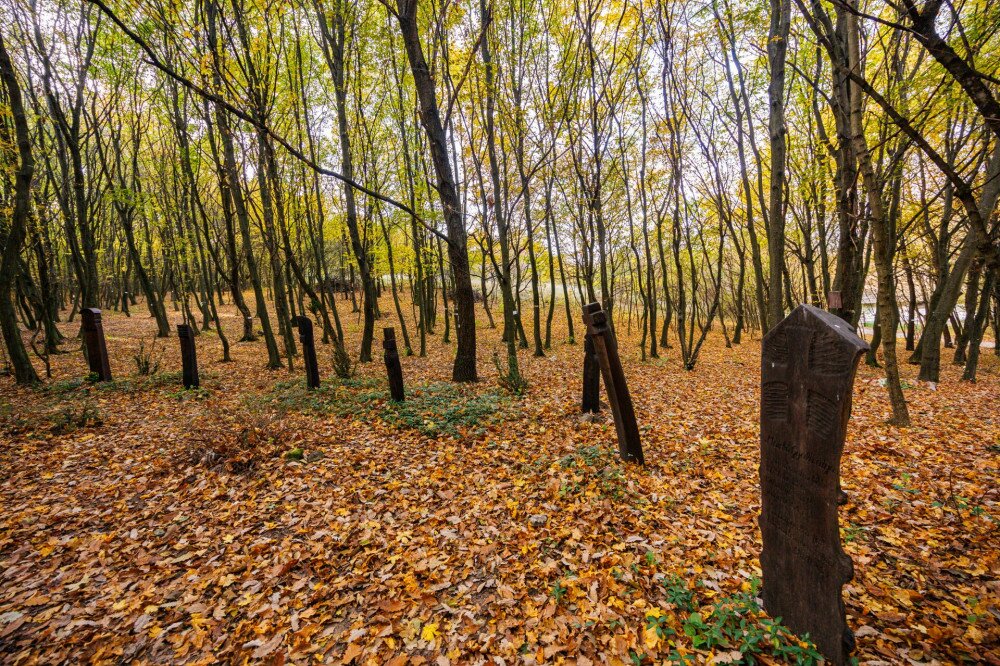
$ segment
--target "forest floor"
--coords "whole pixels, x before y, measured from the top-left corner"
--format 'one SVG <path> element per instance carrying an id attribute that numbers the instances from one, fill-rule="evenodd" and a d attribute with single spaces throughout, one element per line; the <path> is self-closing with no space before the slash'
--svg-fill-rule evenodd
<path id="1" fill-rule="evenodd" d="M 212 332 L 197 337 L 202 389 L 182 391 L 177 337 L 156 342 L 159 373 L 138 377 L 133 357 L 142 341 L 148 347 L 156 327 L 139 305 L 130 317 L 104 312 L 114 382 L 91 384 L 76 338 L 79 323 L 63 323 L 66 353 L 53 358 L 52 379 L 41 389 L 21 389 L 0 377 L 0 659 L 6 663 L 340 663 L 377 664 L 757 662 L 809 661 L 810 648 L 773 627 L 758 607 L 759 340 L 726 350 L 721 335 L 711 336 L 695 371 L 685 372 L 674 348 L 657 360 L 641 362 L 633 335 L 620 329 L 622 354 L 645 446 L 646 467 L 620 463 L 608 410 L 592 422 L 579 416 L 581 345 L 566 345 L 565 322 L 557 324 L 547 357 L 520 356 L 530 387 L 522 399 L 501 390 L 492 360 L 500 334 L 480 324 L 479 384 L 457 387 L 449 382 L 454 345 L 429 335 L 427 358 L 402 357 L 409 399 L 402 407 L 388 402 L 378 334 L 375 359 L 346 382 L 332 378 L 330 346 L 318 345 L 324 386 L 312 393 L 305 391 L 301 369 L 266 371 L 263 342 L 233 344 L 233 362 L 221 364 L 221 344 Z M 855 578 L 844 590 L 849 625 L 854 629 L 862 664 L 1000 663 L 1000 358 L 984 352 L 977 385 L 959 382 L 959 369 L 947 364 L 937 389 L 915 382 L 916 367 L 903 367 L 913 426 L 903 430 L 886 424 L 889 408 L 878 370 L 860 366 L 842 472 L 849 503 L 840 510 L 844 547 L 855 563 Z M 359 323 L 340 300 L 351 350 L 357 350 Z M 242 327 L 228 306 L 223 324 L 234 341 Z"/>

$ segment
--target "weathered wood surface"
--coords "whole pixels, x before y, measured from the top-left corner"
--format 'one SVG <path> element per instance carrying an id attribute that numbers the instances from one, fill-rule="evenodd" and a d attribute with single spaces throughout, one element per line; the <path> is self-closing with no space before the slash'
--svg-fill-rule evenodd
<path id="1" fill-rule="evenodd" d="M 383 343 L 384 355 L 384 361 L 386 366 L 391 398 L 395 401 L 400 402 L 405 401 L 405 393 L 403 376 L 394 329 L 393 327 L 384 328 L 384 339 Z"/>
<path id="2" fill-rule="evenodd" d="M 103 329 L 102 316 L 101 310 L 96 308 L 83 308 L 81 311 L 82 327 L 90 372 L 95 374 L 100 381 L 111 381 L 112 379 L 106 341 Z"/>
<path id="3" fill-rule="evenodd" d="M 196 388 L 200 386 L 200 382 L 197 361 L 197 355 L 194 334 L 190 325 L 186 324 L 177 324 L 177 332 L 181 348 L 182 366 L 182 374 L 183 386 L 187 389 Z"/>
<path id="4" fill-rule="evenodd" d="M 303 316 L 296 316 L 296 325 L 298 329 L 300 342 L 302 346 L 302 351 L 306 374 L 306 380 L 308 388 L 313 389 L 318 388 L 320 384 L 320 380 L 314 340 L 314 326 L 312 321 L 309 317 Z"/>
<path id="5" fill-rule="evenodd" d="M 592 337 L 589 332 L 585 334 L 584 341 L 583 384 L 581 407 L 582 413 L 598 413 L 600 409 L 600 379 L 601 371 Z M 592 313 L 602 308 L 598 303 L 592 303 L 584 306 L 584 319 L 585 325 Z"/>
<path id="6" fill-rule="evenodd" d="M 593 303 L 584 306 L 584 322 L 587 328 L 587 334 L 592 339 L 615 422 L 620 455 L 623 460 L 645 464 L 633 403 L 627 385 L 614 334 L 610 327 L 606 314 L 599 304 Z"/>
<path id="7" fill-rule="evenodd" d="M 763 602 L 771 617 L 780 617 L 792 631 L 809 636 L 832 664 L 846 664 L 855 641 L 846 623 L 841 587 L 853 578 L 853 564 L 841 547 L 838 515 L 839 471 L 851 406 L 851 394 L 859 358 L 868 347 L 841 318 L 812 306 L 802 304 L 767 334 L 762 343 L 761 398 L 761 512 L 759 522 L 764 543 L 760 558 L 763 575 Z"/>

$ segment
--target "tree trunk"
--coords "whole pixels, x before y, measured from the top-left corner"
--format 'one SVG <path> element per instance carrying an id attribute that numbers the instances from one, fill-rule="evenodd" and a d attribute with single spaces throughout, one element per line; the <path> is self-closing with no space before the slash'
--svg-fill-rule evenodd
<path id="1" fill-rule="evenodd" d="M 324 52 L 334 83 L 342 173 L 348 179 L 354 179 L 353 155 L 349 132 L 345 68 L 346 28 L 345 6 L 339 5 L 332 13 L 333 25 L 329 26 L 321 2 L 317 1 L 316 6 L 321 30 L 324 40 Z M 359 271 L 363 295 L 363 327 L 359 361 L 370 363 L 377 304 L 377 296 L 368 255 L 360 234 L 354 188 L 345 182 L 343 186 L 346 212 L 346 221 L 352 249 Z"/>
<path id="2" fill-rule="evenodd" d="M 476 332 L 474 300 L 467 246 L 467 233 L 464 222 L 461 202 L 458 196 L 448 154 L 445 135 L 437 102 L 434 80 L 423 54 L 417 22 L 417 0 L 397 0 L 398 6 L 397 18 L 407 54 L 420 104 L 422 123 L 426 132 L 437 179 L 437 187 L 447 228 L 448 252 L 455 284 L 454 290 L 456 315 L 457 347 L 452 376 L 454 381 L 477 381 L 476 352 Z"/>
<path id="3" fill-rule="evenodd" d="M 21 337 L 11 296 L 11 291 L 27 229 L 27 223 L 30 213 L 30 193 L 35 164 L 31 151 L 30 135 L 17 77 L 5 46 L 2 33 L 0 33 L 0 76 L 13 119 L 19 162 L 15 177 L 15 200 L 9 228 L 5 233 L 0 228 L 0 244 L 3 248 L 0 258 L 0 325 L 17 384 L 33 384 L 40 380 L 32 365 Z"/>
<path id="4" fill-rule="evenodd" d="M 784 317 L 784 310 L 782 284 L 785 263 L 784 258 L 785 233 L 784 186 L 787 150 L 784 106 L 785 84 L 785 63 L 790 24 L 791 7 L 790 0 L 770 0 L 770 28 L 767 48 L 770 77 L 768 90 L 769 108 L 769 133 L 771 149 L 768 234 L 769 274 L 767 328 L 775 327 Z"/>

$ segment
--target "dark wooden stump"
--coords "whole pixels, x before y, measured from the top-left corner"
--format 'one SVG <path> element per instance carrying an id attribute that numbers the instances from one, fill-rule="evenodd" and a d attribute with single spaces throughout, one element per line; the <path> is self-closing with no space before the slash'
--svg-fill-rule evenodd
<path id="1" fill-rule="evenodd" d="M 253 317 L 249 316 L 243 316 L 243 324 L 244 330 L 242 340 L 253 340 L 255 337 L 254 326 L 254 322 Z"/>
<path id="2" fill-rule="evenodd" d="M 84 333 L 85 344 L 90 372 L 96 374 L 100 381 L 111 381 L 112 378 L 103 327 L 101 310 L 96 308 L 85 308 L 81 310 L 82 322 L 82 329 Z"/>
<path id="3" fill-rule="evenodd" d="M 586 332 L 584 343 L 583 384 L 581 408 L 583 413 L 598 413 L 600 409 L 600 363 L 598 359 L 591 334 Z M 601 309 L 599 304 L 593 303 L 584 306 L 584 322 L 587 323 L 592 313 Z"/>
<path id="4" fill-rule="evenodd" d="M 846 664 L 855 643 L 846 622 L 841 587 L 853 578 L 853 563 L 841 547 L 838 513 L 840 465 L 851 407 L 851 396 L 857 364 L 868 345 L 855 334 L 850 325 L 831 313 L 803 304 L 765 335 L 762 348 L 761 395 L 761 512 L 759 520 L 763 542 L 760 560 L 763 577 L 763 602 L 768 614 L 781 619 L 797 635 L 807 633 L 831 664 Z"/>
<path id="5" fill-rule="evenodd" d="M 394 328 L 387 326 L 384 330 L 384 340 L 383 344 L 384 352 L 384 361 L 386 366 L 389 386 L 391 396 L 394 401 L 401 402 L 405 400 L 404 381 L 398 351 Z"/>
<path id="6" fill-rule="evenodd" d="M 594 303 L 584 306 L 584 318 L 588 336 L 592 339 L 615 422 L 618 439 L 620 455 L 623 460 L 644 464 L 643 452 L 633 405 L 621 363 L 614 334 L 608 323 L 607 316 L 599 304 Z"/>
<path id="7" fill-rule="evenodd" d="M 302 350 L 306 374 L 307 386 L 311 389 L 319 388 L 320 383 L 319 372 L 315 348 L 314 335 L 314 326 L 312 320 L 308 317 L 299 315 L 296 319 L 296 323 L 299 333 L 299 339 L 302 346 Z"/>
<path id="8" fill-rule="evenodd" d="M 196 388 L 200 386 L 195 340 L 190 326 L 186 324 L 177 324 L 177 332 L 180 343 L 183 373 L 183 384 L 186 389 Z"/>

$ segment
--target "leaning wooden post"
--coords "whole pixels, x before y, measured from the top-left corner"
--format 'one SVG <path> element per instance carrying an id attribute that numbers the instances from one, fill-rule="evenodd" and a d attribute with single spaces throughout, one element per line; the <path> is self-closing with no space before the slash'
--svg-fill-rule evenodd
<path id="1" fill-rule="evenodd" d="M 199 375 L 197 363 L 196 348 L 194 336 L 190 326 L 187 324 L 177 324 L 177 332 L 180 343 L 183 373 L 183 385 L 185 389 L 196 388 L 200 386 Z"/>
<path id="2" fill-rule="evenodd" d="M 314 328 L 312 320 L 308 317 L 304 316 L 296 316 L 296 323 L 299 333 L 299 339 L 302 345 L 303 356 L 306 373 L 306 379 L 308 388 L 313 389 L 318 388 L 320 384 L 318 365 L 316 355 L 314 337 Z"/>
<path id="3" fill-rule="evenodd" d="M 403 376 L 398 351 L 394 328 L 387 326 L 384 330 L 384 340 L 383 344 L 384 352 L 384 361 L 386 366 L 389 386 L 392 399 L 397 402 L 401 402 L 405 400 L 405 394 Z"/>
<path id="4" fill-rule="evenodd" d="M 760 560 L 763 577 L 762 599 L 769 615 L 780 618 L 795 634 L 807 633 L 831 664 L 846 664 L 855 642 L 846 622 L 841 587 L 853 578 L 853 562 L 842 550 L 838 514 L 838 497 L 841 459 L 851 407 L 852 390 L 858 361 L 869 345 L 855 334 L 850 324 L 832 314 L 809 305 L 801 305 L 764 336 L 762 348 L 761 391 L 761 460 L 760 467 L 761 505 L 760 524 L 763 545 Z"/>
<path id="5" fill-rule="evenodd" d="M 607 315 L 599 304 L 594 303 L 584 306 L 585 320 L 588 335 L 592 338 L 615 422 L 621 459 L 628 461 L 634 461 L 644 465 L 644 458 L 634 409 L 619 356 L 614 334 L 608 324 Z"/>
<path id="6" fill-rule="evenodd" d="M 585 334 L 584 347 L 583 382 L 581 409 L 583 413 L 598 413 L 600 409 L 600 363 L 597 356 L 592 336 L 589 332 Z M 602 308 L 598 303 L 592 303 L 584 306 L 583 311 L 583 318 L 585 325 L 589 325 L 592 314 Z"/>
<path id="7" fill-rule="evenodd" d="M 83 308 L 81 312 L 86 351 L 90 372 L 98 376 L 99 381 L 111 381 L 112 379 L 103 326 L 101 310 L 96 308 Z"/>

